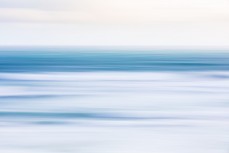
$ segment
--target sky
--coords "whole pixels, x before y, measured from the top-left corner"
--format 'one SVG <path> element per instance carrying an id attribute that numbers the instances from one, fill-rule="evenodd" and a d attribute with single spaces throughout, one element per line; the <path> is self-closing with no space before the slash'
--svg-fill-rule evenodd
<path id="1" fill-rule="evenodd" d="M 215 48 L 229 48 L 229 0 L 0 0 L 0 46 L 137 46 L 160 47 L 172 47 Z"/>

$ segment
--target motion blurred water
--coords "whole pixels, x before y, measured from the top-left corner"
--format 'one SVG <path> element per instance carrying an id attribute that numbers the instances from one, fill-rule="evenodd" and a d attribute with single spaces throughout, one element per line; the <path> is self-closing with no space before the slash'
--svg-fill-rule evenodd
<path id="1" fill-rule="evenodd" d="M 0 51 L 0 152 L 5 153 L 120 153 L 219 153 L 227 153 L 229 149 L 229 59 L 229 53 L 219 53 L 207 52 L 203 53 L 193 52 L 188 53 L 168 52 L 144 52 L 118 51 L 110 52 L 88 51 L 48 51 L 34 49 L 30 51 Z"/>

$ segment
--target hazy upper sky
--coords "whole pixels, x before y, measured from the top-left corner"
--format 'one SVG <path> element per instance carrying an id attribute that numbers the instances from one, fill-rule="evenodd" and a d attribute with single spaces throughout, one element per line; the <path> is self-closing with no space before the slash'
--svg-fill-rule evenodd
<path id="1" fill-rule="evenodd" d="M 164 47 L 186 47 L 229 48 L 229 0 L 0 0 L 0 46 L 25 45 L 53 45 L 90 46 L 141 46 Z"/>

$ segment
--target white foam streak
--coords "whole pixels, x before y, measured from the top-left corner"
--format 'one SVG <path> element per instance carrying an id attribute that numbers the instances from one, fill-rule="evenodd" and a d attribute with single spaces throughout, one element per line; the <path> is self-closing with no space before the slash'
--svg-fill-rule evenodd
<path id="1" fill-rule="evenodd" d="M 51 153 L 55 152 L 72 153 L 140 153 L 150 153 L 154 152 L 161 153 L 169 153 L 173 152 L 180 153 L 222 153 L 227 152 L 229 119 L 229 72 L 207 72 L 93 72 L 63 73 L 0 73 L 0 152 L 9 153 Z"/>

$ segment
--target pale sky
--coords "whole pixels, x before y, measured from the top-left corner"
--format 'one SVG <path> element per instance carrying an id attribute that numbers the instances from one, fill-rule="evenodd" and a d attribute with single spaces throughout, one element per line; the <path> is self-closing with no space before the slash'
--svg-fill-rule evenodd
<path id="1" fill-rule="evenodd" d="M 27 46 L 47 46 L 130 46 L 172 47 L 192 47 L 196 48 L 200 47 L 213 48 L 229 48 L 229 0 L 0 0 L 0 46 L 16 46 L 20 45 Z"/>

